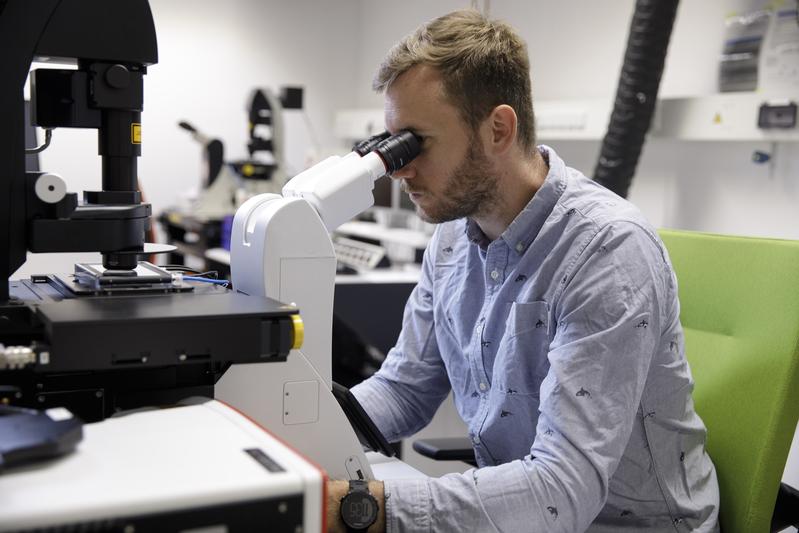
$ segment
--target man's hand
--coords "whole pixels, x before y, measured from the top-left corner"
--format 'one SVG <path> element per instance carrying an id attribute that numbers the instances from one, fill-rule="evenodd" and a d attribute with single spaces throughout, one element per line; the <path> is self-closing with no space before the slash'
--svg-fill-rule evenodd
<path id="1" fill-rule="evenodd" d="M 346 528 L 340 516 L 340 501 L 346 495 L 349 490 L 349 482 L 341 480 L 332 480 L 327 482 L 327 502 L 326 507 L 327 517 L 328 533 L 346 533 Z M 384 533 L 386 529 L 385 507 L 384 486 L 382 481 L 369 481 L 369 490 L 373 497 L 377 500 L 379 508 L 376 522 L 367 529 L 368 533 Z"/>

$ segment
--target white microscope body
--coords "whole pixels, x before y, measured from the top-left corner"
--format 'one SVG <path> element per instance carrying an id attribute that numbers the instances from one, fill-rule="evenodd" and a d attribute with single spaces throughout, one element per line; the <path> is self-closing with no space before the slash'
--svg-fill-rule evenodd
<path id="1" fill-rule="evenodd" d="M 329 233 L 373 204 L 372 187 L 376 179 L 405 165 L 420 152 L 418 142 L 411 132 L 402 132 L 386 139 L 387 134 L 371 140 L 371 144 L 344 157 L 332 156 L 293 178 L 283 187 L 283 195 L 261 194 L 246 201 L 236 212 L 231 239 L 231 272 L 234 289 L 248 294 L 265 296 L 298 306 L 304 323 L 305 338 L 301 349 L 292 351 L 285 363 L 233 365 L 216 384 L 216 397 L 238 408 L 326 470 L 333 479 L 372 479 L 373 475 L 362 447 L 332 392 L 332 325 L 336 259 Z"/>

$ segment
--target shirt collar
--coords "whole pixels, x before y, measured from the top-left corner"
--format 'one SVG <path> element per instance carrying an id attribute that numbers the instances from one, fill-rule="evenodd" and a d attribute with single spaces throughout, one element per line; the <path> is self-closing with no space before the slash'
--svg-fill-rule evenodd
<path id="1" fill-rule="evenodd" d="M 502 234 L 499 238 L 504 240 L 510 249 L 519 255 L 523 254 L 535 239 L 544 223 L 551 213 L 561 196 L 567 185 L 567 175 L 565 163 L 555 152 L 552 148 L 541 144 L 538 149 L 549 165 L 549 170 L 542 186 Z M 465 229 L 467 236 L 471 242 L 486 247 L 490 244 L 486 236 L 475 222 L 471 219 L 467 219 Z"/>

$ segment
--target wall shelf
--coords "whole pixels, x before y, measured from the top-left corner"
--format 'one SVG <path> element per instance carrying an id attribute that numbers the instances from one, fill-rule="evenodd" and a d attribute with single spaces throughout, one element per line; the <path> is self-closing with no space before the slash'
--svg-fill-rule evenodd
<path id="1" fill-rule="evenodd" d="M 757 125 L 760 106 L 764 103 L 787 103 L 791 99 L 777 96 L 772 97 L 757 93 L 725 93 L 700 97 L 682 98 L 669 98 L 660 100 L 652 134 L 657 137 L 693 141 L 748 141 L 771 142 L 799 142 L 799 129 L 760 129 Z M 799 98 L 795 96 L 792 100 L 796 102 Z"/>
<path id="2" fill-rule="evenodd" d="M 787 103 L 789 99 L 756 93 L 726 93 L 696 97 L 659 99 L 650 133 L 650 139 L 667 139 L 687 141 L 731 141 L 794 142 L 799 141 L 799 129 L 795 127 L 790 129 L 760 129 L 757 125 L 760 105 L 764 103 Z M 611 100 L 587 100 L 583 101 L 535 101 L 539 139 L 543 141 L 556 140 L 601 140 L 605 134 L 612 107 Z"/>
<path id="3" fill-rule="evenodd" d="M 659 100 L 650 134 L 650 139 L 669 139 L 687 141 L 729 141 L 794 142 L 799 141 L 799 128 L 762 130 L 756 127 L 760 105 L 764 103 L 799 101 L 797 97 L 772 96 L 754 92 L 740 92 L 681 98 L 664 98 Z M 534 102 L 538 138 L 540 142 L 563 141 L 599 141 L 604 137 L 612 108 L 612 99 L 592 99 L 588 100 L 538 100 Z M 351 109 L 337 112 L 335 122 L 335 133 L 338 138 L 346 140 L 362 139 L 383 130 L 383 109 Z"/>

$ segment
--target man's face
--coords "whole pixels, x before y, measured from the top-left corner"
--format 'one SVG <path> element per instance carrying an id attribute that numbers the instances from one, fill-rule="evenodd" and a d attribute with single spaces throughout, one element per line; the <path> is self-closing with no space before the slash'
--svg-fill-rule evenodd
<path id="1" fill-rule="evenodd" d="M 410 163 L 393 174 L 393 178 L 402 180 L 402 187 L 416 206 L 418 215 L 425 221 L 437 223 L 480 214 L 492 206 L 497 195 L 497 180 L 492 172 L 479 137 L 461 118 L 458 111 L 446 98 L 440 74 L 434 67 L 418 65 L 399 76 L 386 91 L 385 118 L 388 131 L 394 133 L 407 128 L 423 138 L 421 153 Z"/>

